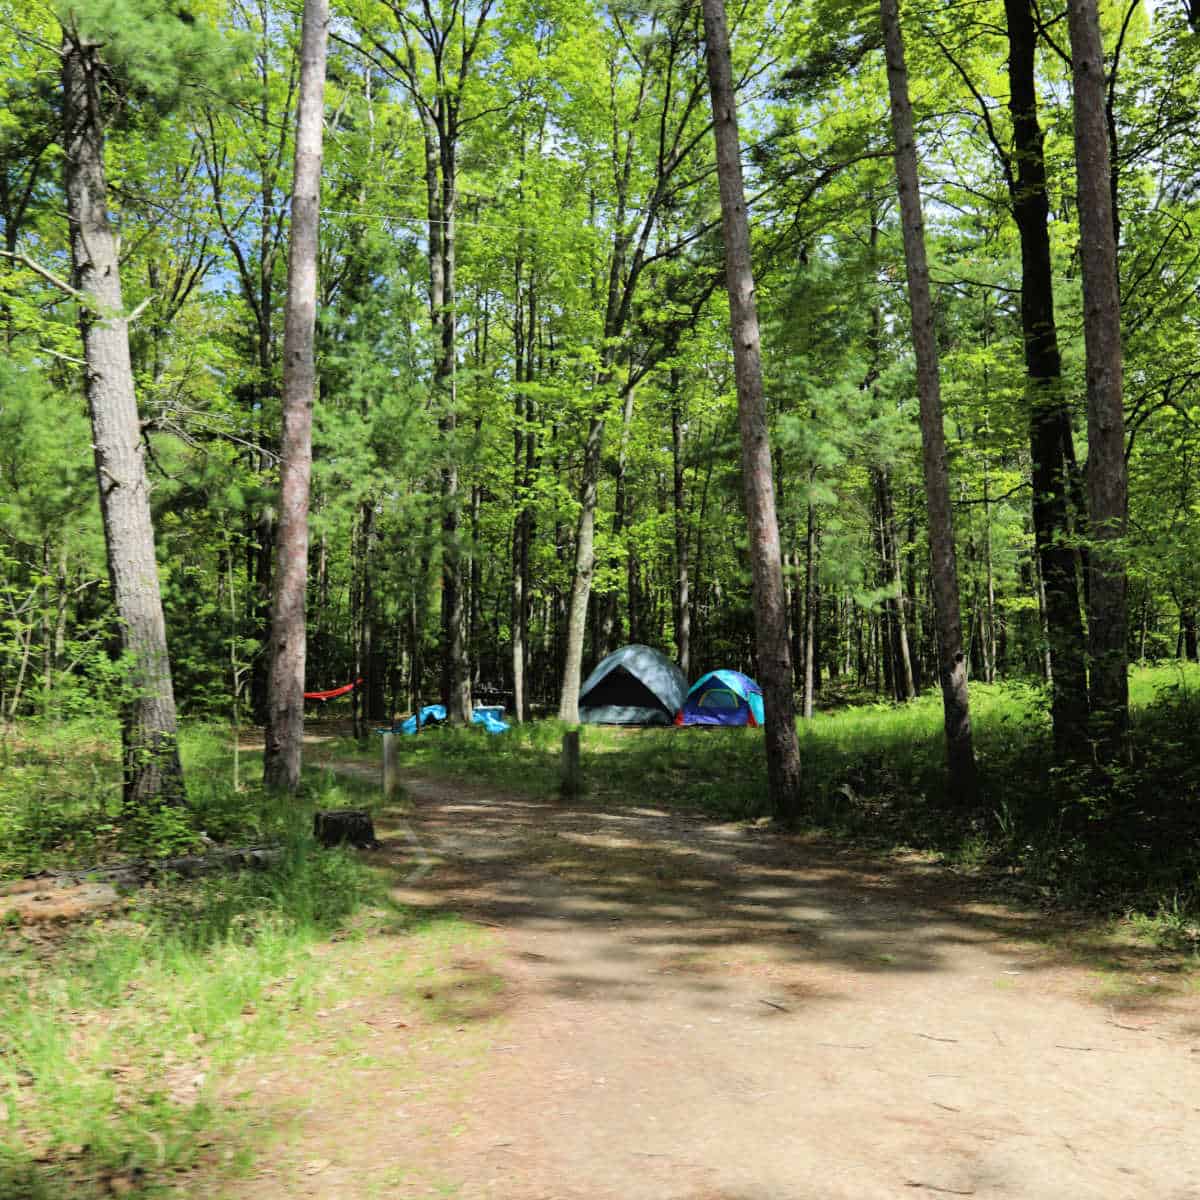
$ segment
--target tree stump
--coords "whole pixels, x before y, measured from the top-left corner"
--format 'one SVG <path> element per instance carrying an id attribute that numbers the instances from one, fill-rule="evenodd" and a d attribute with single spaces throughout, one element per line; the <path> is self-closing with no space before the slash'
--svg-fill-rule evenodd
<path id="1" fill-rule="evenodd" d="M 564 799 L 578 799 L 584 791 L 580 761 L 580 735 L 578 730 L 572 730 L 563 734 L 560 794 Z"/>
<path id="2" fill-rule="evenodd" d="M 383 773 L 382 777 L 383 791 L 386 798 L 391 799 L 395 797 L 399 790 L 398 759 L 397 760 L 398 735 L 391 733 L 385 733 L 382 737 L 383 763 Z"/>
<path id="3" fill-rule="evenodd" d="M 372 819 L 368 811 L 355 809 L 343 809 L 314 813 L 314 837 L 322 846 L 331 847 L 344 844 L 363 849 L 375 848 L 378 844 L 374 832 Z"/>

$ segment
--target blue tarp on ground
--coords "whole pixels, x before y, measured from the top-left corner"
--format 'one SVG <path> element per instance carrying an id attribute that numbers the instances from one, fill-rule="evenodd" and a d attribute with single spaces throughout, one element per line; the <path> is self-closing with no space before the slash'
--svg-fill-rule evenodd
<path id="1" fill-rule="evenodd" d="M 482 725 L 488 733 L 497 734 L 505 732 L 511 727 L 501 719 L 502 706 L 475 708 L 472 713 L 472 723 Z M 420 711 L 420 722 L 422 729 L 427 725 L 445 723 L 448 711 L 441 704 L 425 705 Z M 417 716 L 413 715 L 391 729 L 379 729 L 380 734 L 389 732 L 415 736 L 417 732 Z"/>
<path id="2" fill-rule="evenodd" d="M 488 733 L 497 734 L 505 732 L 511 727 L 500 717 L 504 710 L 500 707 L 481 707 L 473 710 L 472 715 L 472 722 L 483 726 Z"/>
<path id="3" fill-rule="evenodd" d="M 733 670 L 719 669 L 705 675 L 690 688 L 685 703 L 675 718 L 676 725 L 740 726 L 749 725 L 763 725 L 765 720 L 761 688 L 753 679 Z"/>

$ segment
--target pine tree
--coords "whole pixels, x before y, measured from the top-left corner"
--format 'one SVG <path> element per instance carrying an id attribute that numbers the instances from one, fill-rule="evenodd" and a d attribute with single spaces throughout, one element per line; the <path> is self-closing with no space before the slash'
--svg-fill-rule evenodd
<path id="1" fill-rule="evenodd" d="M 800 766 L 780 538 L 776 510 L 771 449 L 763 387 L 758 320 L 751 260 L 749 226 L 741 165 L 735 94 L 724 0 L 704 0 L 703 9 L 721 204 L 726 271 L 737 383 L 743 481 L 754 585 L 755 633 L 766 720 L 765 740 L 770 805 L 776 820 L 787 827 L 798 817 Z"/>
<path id="2" fill-rule="evenodd" d="M 897 185 L 901 210 L 914 351 L 917 362 L 925 484 L 929 524 L 935 610 L 938 632 L 939 676 L 943 693 L 944 720 L 951 790 L 961 804 L 969 804 L 976 798 L 977 782 L 970 721 L 966 661 L 963 649 L 957 566 L 941 400 L 939 366 L 917 170 L 917 155 L 898 0 L 880 0 L 891 106 Z"/>
<path id="3" fill-rule="evenodd" d="M 302 20 L 300 80 L 292 198 L 283 377 L 283 433 L 281 441 L 281 493 L 277 530 L 264 760 L 264 782 L 270 787 L 295 792 L 299 786 L 302 755 L 306 643 L 306 610 L 309 494 L 312 462 L 312 417 L 315 394 L 314 336 L 317 295 L 317 262 L 326 52 L 329 19 L 328 0 L 306 0 Z"/>

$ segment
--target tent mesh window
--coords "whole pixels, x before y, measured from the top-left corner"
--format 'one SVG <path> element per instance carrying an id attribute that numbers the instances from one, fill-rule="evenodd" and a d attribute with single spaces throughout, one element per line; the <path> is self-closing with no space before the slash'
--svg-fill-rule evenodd
<path id="1" fill-rule="evenodd" d="M 731 711 L 737 711 L 743 704 L 743 700 L 732 691 L 724 688 L 713 688 L 705 691 L 698 700 L 698 707 Z"/>
<path id="2" fill-rule="evenodd" d="M 581 705 L 586 708 L 615 707 L 645 707 L 666 712 L 666 706 L 650 689 L 623 668 L 617 667 L 581 698 Z"/>

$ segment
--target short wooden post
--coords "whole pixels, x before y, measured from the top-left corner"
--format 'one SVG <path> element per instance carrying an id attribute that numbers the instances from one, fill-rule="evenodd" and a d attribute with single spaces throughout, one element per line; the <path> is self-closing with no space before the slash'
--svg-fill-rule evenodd
<path id="1" fill-rule="evenodd" d="M 399 784 L 397 760 L 397 735 L 393 733 L 386 733 L 382 735 L 383 750 L 383 792 L 386 799 L 394 798 L 399 788 Z"/>
<path id="2" fill-rule="evenodd" d="M 583 791 L 583 784 L 580 763 L 580 734 L 577 729 L 564 733 L 562 748 L 562 776 L 560 786 L 560 792 L 564 799 L 573 799 L 579 797 Z"/>

